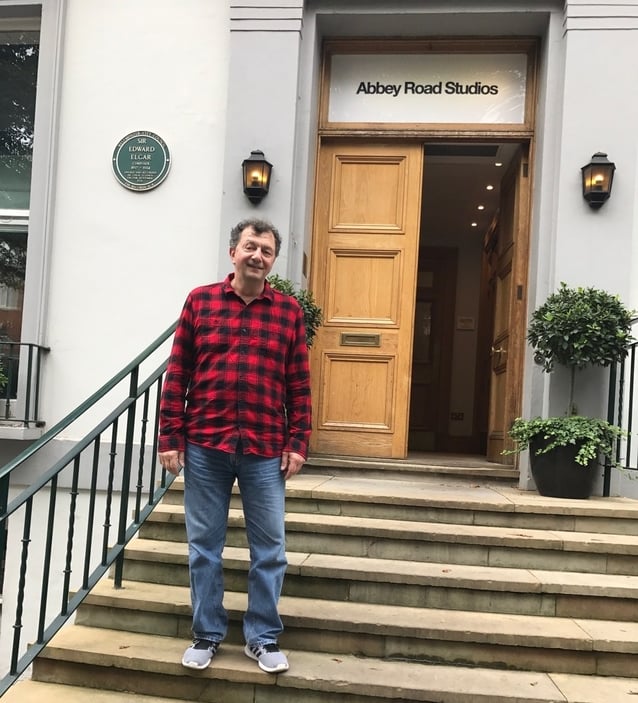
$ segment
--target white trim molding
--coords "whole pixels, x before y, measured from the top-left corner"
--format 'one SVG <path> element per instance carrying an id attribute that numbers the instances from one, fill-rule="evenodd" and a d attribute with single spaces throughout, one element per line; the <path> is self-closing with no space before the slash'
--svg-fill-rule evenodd
<path id="1" fill-rule="evenodd" d="M 275 0 L 268 2 L 253 0 L 244 0 L 242 3 L 231 2 L 230 9 L 230 20 L 231 32 L 301 32 L 303 23 L 303 0 Z"/>

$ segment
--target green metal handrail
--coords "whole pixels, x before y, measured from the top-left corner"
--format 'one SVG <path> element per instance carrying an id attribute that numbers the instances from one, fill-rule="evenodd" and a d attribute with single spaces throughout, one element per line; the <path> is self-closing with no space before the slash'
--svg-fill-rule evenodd
<path id="1" fill-rule="evenodd" d="M 625 440 L 617 440 L 615 461 L 625 470 L 631 472 L 638 472 L 638 449 L 633 442 L 633 436 L 636 429 L 634 418 L 636 407 L 638 384 L 638 317 L 631 320 L 633 342 L 629 346 L 626 358 L 610 366 L 607 421 L 621 427 L 625 433 Z M 603 479 L 603 496 L 610 496 L 612 463 L 607 459 L 604 466 Z"/>
<path id="2" fill-rule="evenodd" d="M 175 322 L 146 349 L 98 390 L 0 470 L 0 558 L 7 553 L 20 554 L 18 571 L 15 575 L 15 614 L 9 671 L 0 681 L 0 696 L 16 681 L 75 611 L 99 579 L 115 564 L 115 587 L 121 587 L 125 547 L 174 481 L 174 477 L 163 470 L 157 472 L 158 413 L 162 382 L 167 363 L 167 358 L 143 381 L 139 379 L 141 366 L 171 337 L 177 327 Z M 39 461 L 45 447 L 118 387 L 124 380 L 128 380 L 127 396 L 67 452 L 44 471 L 34 483 L 9 502 L 10 481 L 18 468 Z M 33 611 L 36 602 L 35 593 L 39 604 L 37 632 L 27 634 L 33 639 L 31 644 L 23 645 L 23 618 L 25 601 Z M 61 605 L 59 611 L 51 613 L 51 578 L 56 566 L 62 566 Z M 86 528 L 83 541 L 78 545 L 78 512 L 83 499 L 86 504 Z M 65 515 L 66 545 L 61 559 L 53 536 L 62 528 L 61 521 Z M 42 560 L 31 557 L 30 550 L 33 540 L 43 536 Z M 72 590 L 71 578 L 78 559 L 82 561 L 81 584 Z M 96 526 L 99 514 L 102 519 L 101 548 L 99 558 L 94 554 L 98 536 Z M 46 519 L 37 520 L 37 502 L 47 500 Z M 80 492 L 80 478 L 85 475 L 89 478 L 87 494 Z M 108 460 L 99 456 L 105 443 L 109 447 Z M 123 442 L 118 440 L 120 419 L 125 429 Z M 129 499 L 134 494 L 133 516 L 129 516 Z M 115 538 L 111 535 L 112 517 L 116 522 L 117 534 Z M 123 460 L 118 462 L 118 446 L 123 446 Z M 138 449 L 137 471 L 134 471 L 134 455 Z M 98 495 L 103 495 L 104 506 L 100 509 Z M 151 445 L 150 460 L 146 459 L 146 448 Z M 155 420 L 149 432 L 148 424 L 153 415 Z M 15 528 L 21 517 L 21 533 Z M 66 481 L 68 490 L 67 499 L 63 485 Z M 68 505 L 60 505 L 65 498 Z"/>
<path id="3" fill-rule="evenodd" d="M 19 424 L 25 427 L 42 427 L 44 423 L 39 416 L 39 405 L 42 359 L 44 355 L 50 352 L 50 348 L 33 343 L 8 341 L 0 340 L 0 366 L 4 379 L 4 386 L 0 396 L 2 400 L 3 408 L 0 415 L 0 419 Z M 22 417 L 15 416 L 12 403 L 18 396 L 19 372 L 23 364 L 27 367 L 24 376 L 24 387 L 20 384 L 19 394 L 21 399 L 20 410 Z"/>

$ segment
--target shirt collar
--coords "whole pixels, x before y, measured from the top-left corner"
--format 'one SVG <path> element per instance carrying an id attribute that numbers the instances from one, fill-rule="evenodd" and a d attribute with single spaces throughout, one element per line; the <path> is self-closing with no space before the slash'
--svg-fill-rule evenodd
<path id="1" fill-rule="evenodd" d="M 223 292 L 227 295 L 231 294 L 238 297 L 231 284 L 232 280 L 234 279 L 235 275 L 234 273 L 230 273 L 223 282 Z M 265 281 L 263 293 L 256 299 L 265 299 L 271 302 L 274 300 L 274 296 L 273 291 L 268 281 Z"/>

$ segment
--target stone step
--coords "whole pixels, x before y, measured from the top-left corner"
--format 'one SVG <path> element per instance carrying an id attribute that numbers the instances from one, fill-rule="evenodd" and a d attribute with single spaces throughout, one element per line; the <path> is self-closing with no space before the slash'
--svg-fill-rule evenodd
<path id="1" fill-rule="evenodd" d="M 287 481 L 286 507 L 287 513 L 300 513 L 472 525 L 525 529 L 533 529 L 638 536 L 638 501 L 620 497 L 593 497 L 583 500 L 548 498 L 531 491 L 522 491 L 515 487 L 481 482 L 467 483 L 423 478 L 408 480 L 318 475 L 303 472 Z M 183 478 L 179 477 L 173 484 L 164 499 L 164 503 L 182 504 L 183 500 Z M 241 508 L 240 496 L 237 491 L 231 507 Z"/>
<path id="2" fill-rule="evenodd" d="M 290 652 L 291 671 L 278 676 L 266 675 L 242 653 L 241 617 L 246 607 L 246 580 L 249 563 L 239 494 L 233 496 L 227 548 L 224 553 L 226 587 L 225 602 L 230 618 L 229 635 L 210 669 L 200 672 L 184 669 L 179 660 L 190 639 L 191 612 L 183 511 L 183 480 L 178 479 L 139 537 L 126 550 L 124 589 L 104 578 L 84 601 L 74 624 L 63 629 L 33 666 L 34 681 L 20 682 L 5 695 L 7 703 L 57 700 L 59 688 L 70 703 L 133 703 L 162 703 L 166 700 L 219 702 L 336 703 L 539 703 L 546 701 L 569 703 L 634 702 L 638 693 L 638 643 L 636 563 L 638 555 L 638 502 L 622 499 L 556 500 L 521 491 L 504 481 L 403 471 L 357 475 L 344 465 L 338 475 L 307 469 L 287 483 L 288 569 L 280 608 L 285 627 L 280 644 Z M 89 696 L 77 689 L 87 685 Z"/>
<path id="3" fill-rule="evenodd" d="M 30 680 L 24 680 L 18 682 L 3 695 L 3 703 L 156 703 L 177 703 L 175 698 L 169 698 L 154 696 L 148 696 L 122 691 L 97 690 L 93 688 L 41 682 Z"/>
<path id="4" fill-rule="evenodd" d="M 619 676 L 634 676 L 638 662 L 638 623 L 550 617 L 510 615 L 347 602 L 328 602 L 316 599 L 285 596 L 280 601 L 280 611 L 285 628 L 280 644 L 291 649 L 392 659 L 402 659 L 490 667 L 501 666 L 510 669 Z M 126 582 L 118 589 L 103 579 L 86 599 L 77 614 L 76 624 L 98 628 L 115 629 L 182 638 L 185 646 L 190 638 L 191 616 L 189 588 L 146 583 Z M 231 625 L 227 641 L 238 644 L 242 642 L 241 619 L 246 607 L 246 594 L 227 591 L 224 600 Z"/>
<path id="5" fill-rule="evenodd" d="M 638 575 L 638 537 L 631 535 L 568 532 L 473 525 L 461 525 L 329 515 L 288 513 L 286 517 L 286 549 L 295 552 L 329 553 L 344 556 L 361 556 L 459 564 L 618 574 Z M 139 531 L 144 538 L 179 542 L 186 540 L 183 505 L 163 505 L 157 507 Z M 242 510 L 234 508 L 229 511 L 228 546 L 247 547 Z"/>
<path id="6" fill-rule="evenodd" d="M 487 461 L 485 457 L 475 456 L 426 453 L 420 456 L 413 456 L 406 459 L 382 459 L 358 457 L 347 457 L 335 455 L 310 455 L 304 467 L 304 472 L 309 473 L 336 476 L 361 476 L 384 479 L 398 477 L 402 480 L 427 477 L 442 478 L 453 478 L 457 481 L 489 480 L 493 482 L 515 483 L 519 481 L 519 471 L 512 466 Z"/>
<path id="7" fill-rule="evenodd" d="M 183 701 L 223 700 L 235 703 L 253 703 L 257 700 L 297 701 L 301 703 L 320 701 L 370 703 L 419 701 L 445 703 L 599 703 L 604 700 L 619 703 L 633 703 L 638 686 L 638 679 L 513 671 L 386 660 L 303 651 L 289 651 L 290 671 L 277 675 L 264 674 L 236 645 L 223 644 L 210 668 L 199 672 L 185 669 L 180 664 L 185 642 L 176 638 L 101 629 L 99 638 L 95 636 L 95 629 L 77 625 L 61 630 L 37 660 L 33 674 L 34 680 L 52 683 L 64 682 L 68 684 L 116 691 L 120 690 L 152 696 L 161 695 Z"/>
<path id="8" fill-rule="evenodd" d="M 435 563 L 308 553 L 288 552 L 288 567 L 283 591 L 285 595 L 333 600 L 447 609 L 567 617 L 595 617 L 604 620 L 634 620 L 638 599 L 638 581 L 631 576 Z M 187 586 L 189 582 L 187 548 L 183 543 L 138 538 L 132 541 L 126 551 L 124 575 L 127 580 L 142 581 Z M 249 563 L 249 552 L 245 548 L 227 547 L 224 551 L 225 580 L 227 590 L 244 591 Z"/>

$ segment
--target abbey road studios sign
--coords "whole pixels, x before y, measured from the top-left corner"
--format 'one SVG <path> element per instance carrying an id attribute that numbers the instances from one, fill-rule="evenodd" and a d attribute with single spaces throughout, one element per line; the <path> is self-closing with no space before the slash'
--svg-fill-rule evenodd
<path id="1" fill-rule="evenodd" d="M 146 191 L 157 187 L 167 176 L 170 166 L 170 156 L 168 148 L 164 141 L 157 135 L 148 131 L 138 131 L 127 135 L 117 144 L 112 157 L 113 170 L 118 181 L 126 188 L 136 191 Z"/>
<path id="2" fill-rule="evenodd" d="M 523 124 L 525 120 L 525 102 L 527 71 L 527 55 L 510 53 L 494 54 L 334 54 L 331 59 L 330 82 L 329 121 L 347 123 L 428 123 L 447 124 L 470 123 L 493 124 Z"/>

